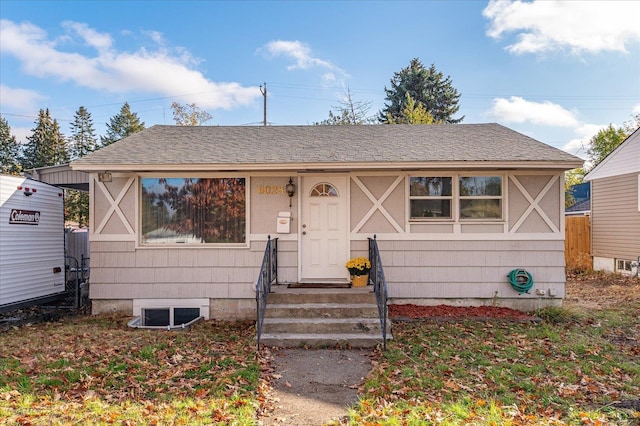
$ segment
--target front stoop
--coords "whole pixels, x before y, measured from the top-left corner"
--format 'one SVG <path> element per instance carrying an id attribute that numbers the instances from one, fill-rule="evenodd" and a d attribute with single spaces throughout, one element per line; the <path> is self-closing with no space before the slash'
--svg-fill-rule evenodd
<path id="1" fill-rule="evenodd" d="M 301 288 L 291 289 L 279 285 L 273 286 L 268 301 L 260 344 L 281 347 L 346 347 L 361 348 L 374 347 L 382 343 L 382 335 L 375 295 L 370 287 L 342 289 L 307 289 Z M 387 340 L 391 340 L 390 322 L 387 322 Z"/>

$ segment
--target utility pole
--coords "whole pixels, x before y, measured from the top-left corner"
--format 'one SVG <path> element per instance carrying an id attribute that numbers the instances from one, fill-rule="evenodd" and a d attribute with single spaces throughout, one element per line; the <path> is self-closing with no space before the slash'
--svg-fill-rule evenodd
<path id="1" fill-rule="evenodd" d="M 267 86 L 265 81 L 264 85 L 264 89 L 262 84 L 260 87 L 260 90 L 263 96 L 264 101 L 263 112 L 263 126 L 267 126 Z"/>

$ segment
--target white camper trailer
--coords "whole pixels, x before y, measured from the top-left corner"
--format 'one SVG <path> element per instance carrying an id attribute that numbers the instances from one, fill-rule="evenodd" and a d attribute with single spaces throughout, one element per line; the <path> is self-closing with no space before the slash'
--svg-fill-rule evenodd
<path id="1" fill-rule="evenodd" d="M 0 311 L 13 307 L 47 299 L 53 299 L 65 292 L 64 199 L 62 190 L 46 183 L 17 176 L 0 175 Z"/>

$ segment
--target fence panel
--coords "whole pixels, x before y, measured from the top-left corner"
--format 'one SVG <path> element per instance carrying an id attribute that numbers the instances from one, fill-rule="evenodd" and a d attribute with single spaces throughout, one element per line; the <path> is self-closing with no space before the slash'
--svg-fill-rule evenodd
<path id="1" fill-rule="evenodd" d="M 568 271 L 584 270 L 588 270 L 592 269 L 592 259 L 590 251 L 590 243 L 591 229 L 590 216 L 567 216 L 565 219 L 565 261 Z"/>

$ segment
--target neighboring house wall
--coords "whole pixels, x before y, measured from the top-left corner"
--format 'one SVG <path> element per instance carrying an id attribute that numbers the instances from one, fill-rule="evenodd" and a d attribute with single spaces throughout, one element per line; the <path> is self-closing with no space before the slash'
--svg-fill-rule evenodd
<path id="1" fill-rule="evenodd" d="M 503 183 L 503 218 L 499 220 L 409 220 L 409 172 L 358 172 L 326 175 L 348 177 L 350 256 L 367 256 L 367 239 L 375 234 L 379 242 L 391 302 L 478 304 L 494 304 L 529 309 L 546 304 L 559 304 L 564 295 L 564 226 L 561 201 L 563 196 L 562 171 L 486 171 L 481 174 L 501 175 Z M 94 173 L 91 179 L 91 290 L 94 312 L 131 311 L 135 299 L 157 299 L 210 298 L 209 318 L 252 318 L 255 313 L 254 284 L 257 279 L 267 237 L 278 238 L 278 275 L 281 283 L 298 281 L 299 273 L 299 192 L 291 199 L 278 189 L 293 175 L 300 193 L 306 175 L 286 172 L 272 174 L 253 172 L 239 175 L 247 178 L 247 243 L 232 247 L 144 246 L 139 243 L 140 212 L 139 175 L 112 172 L 112 182 L 98 182 Z M 545 296 L 530 294 L 519 295 L 508 283 L 507 274 L 515 268 L 525 268 L 533 275 L 536 289 L 545 290 Z M 279 211 L 292 211 L 293 220 L 290 234 L 276 234 L 276 219 Z M 437 171 L 432 175 L 480 174 L 476 172 Z"/>
<path id="2" fill-rule="evenodd" d="M 633 262 L 638 262 L 640 255 L 640 127 L 624 141 L 586 176 L 585 180 L 590 181 L 592 190 L 591 210 L 592 220 L 592 245 L 593 267 L 597 270 L 638 273 L 638 266 L 633 267 Z"/>
<path id="3" fill-rule="evenodd" d="M 615 271 L 615 259 L 619 259 L 632 261 L 637 259 L 640 254 L 640 214 L 638 202 L 639 190 L 638 186 L 639 178 L 637 173 L 626 174 L 626 175 L 597 179 L 592 182 L 593 197 L 592 202 L 592 251 L 594 258 L 594 268 Z"/>

